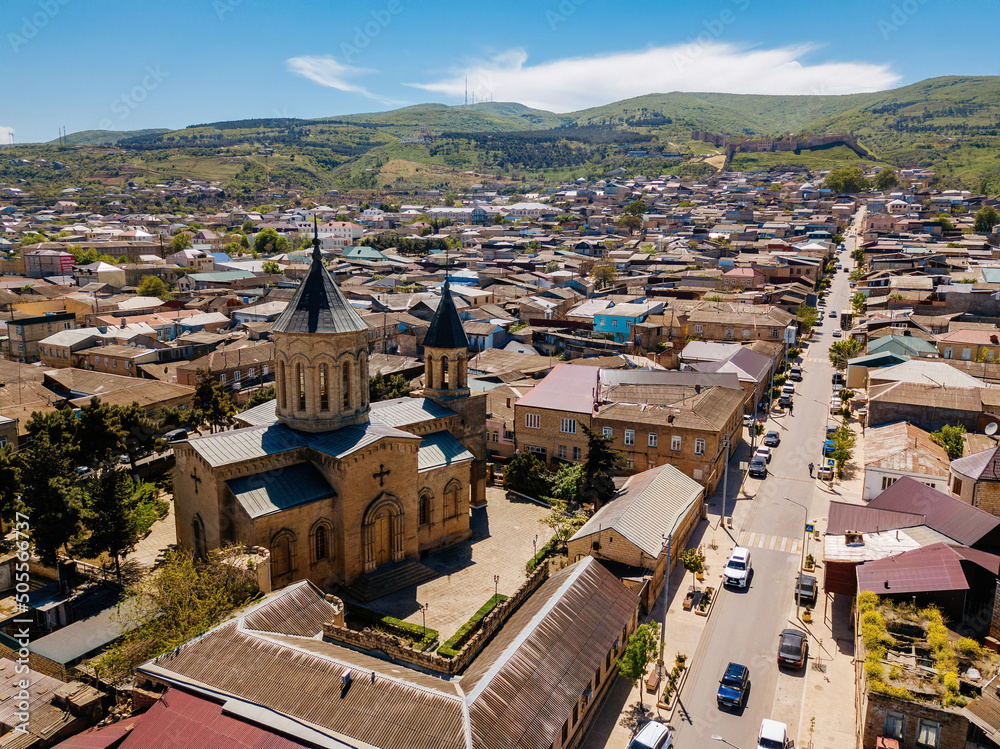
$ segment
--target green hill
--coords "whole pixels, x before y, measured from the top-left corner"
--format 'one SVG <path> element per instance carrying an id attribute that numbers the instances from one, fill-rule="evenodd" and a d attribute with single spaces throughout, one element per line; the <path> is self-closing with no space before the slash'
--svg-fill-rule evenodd
<path id="1" fill-rule="evenodd" d="M 110 185 L 130 178 L 146 184 L 181 178 L 222 180 L 231 193 L 256 192 L 269 187 L 313 192 L 331 188 L 405 192 L 428 187 L 459 189 L 488 175 L 519 190 L 570 177 L 603 175 L 618 167 L 630 174 L 675 174 L 694 177 L 710 174 L 719 164 L 713 145 L 689 140 L 693 128 L 746 137 L 852 131 L 879 162 L 902 167 L 933 167 L 941 184 L 1000 192 L 1000 77 L 938 77 L 888 91 L 838 96 L 775 96 L 708 93 L 655 93 L 561 115 L 510 102 L 482 102 L 470 105 L 419 104 L 385 112 L 351 114 L 311 119 L 273 118 L 199 124 L 178 130 L 87 131 L 67 136 L 71 148 L 57 142 L 10 147 L 5 153 L 23 158 L 57 159 L 66 166 L 58 172 L 11 161 L 0 163 L 0 183 L 24 178 L 30 190 L 42 195 L 67 180 Z M 733 168 L 752 170 L 780 167 L 827 168 L 859 161 L 847 148 L 829 148 L 820 152 L 738 155 Z"/>

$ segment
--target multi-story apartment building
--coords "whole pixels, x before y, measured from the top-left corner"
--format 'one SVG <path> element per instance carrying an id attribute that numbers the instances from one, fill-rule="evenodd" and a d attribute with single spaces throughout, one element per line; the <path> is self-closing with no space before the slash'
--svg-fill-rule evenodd
<path id="1" fill-rule="evenodd" d="M 44 315 L 16 318 L 7 324 L 8 338 L 8 348 L 7 352 L 10 358 L 29 363 L 38 361 L 40 356 L 40 341 L 58 331 L 77 328 L 76 316 L 72 313 L 49 313 Z"/>

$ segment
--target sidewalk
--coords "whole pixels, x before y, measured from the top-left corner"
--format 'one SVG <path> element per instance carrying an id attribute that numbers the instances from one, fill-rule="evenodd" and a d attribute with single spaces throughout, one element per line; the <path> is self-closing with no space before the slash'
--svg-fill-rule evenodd
<path id="1" fill-rule="evenodd" d="M 162 561 L 164 554 L 168 549 L 176 547 L 177 540 L 175 523 L 173 498 L 168 495 L 162 495 L 167 499 L 169 506 L 167 515 L 153 524 L 148 534 L 140 540 L 135 549 L 123 559 L 123 563 L 130 563 L 151 570 L 158 562 Z"/>

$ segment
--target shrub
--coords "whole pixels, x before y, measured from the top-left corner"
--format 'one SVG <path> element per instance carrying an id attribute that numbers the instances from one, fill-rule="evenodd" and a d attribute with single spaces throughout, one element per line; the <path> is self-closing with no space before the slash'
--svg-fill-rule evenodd
<path id="1" fill-rule="evenodd" d="M 930 624 L 927 629 L 927 642 L 933 650 L 938 651 L 944 648 L 948 645 L 948 633 L 946 628 L 941 624 Z"/>
<path id="2" fill-rule="evenodd" d="M 883 681 L 873 681 L 869 683 L 869 690 L 874 693 L 880 694 L 889 697 L 902 700 L 913 700 L 914 696 L 910 691 L 904 688 L 893 685 Z"/>
<path id="3" fill-rule="evenodd" d="M 963 637 L 958 640 L 956 646 L 959 652 L 968 657 L 979 657 L 982 653 L 982 648 L 973 638 Z"/>
<path id="4" fill-rule="evenodd" d="M 526 563 L 526 573 L 531 574 L 537 567 L 540 563 L 554 552 L 556 539 L 552 538 Z"/>
<path id="5" fill-rule="evenodd" d="M 901 668 L 897 665 L 891 665 L 889 672 L 889 678 L 893 680 L 898 679 L 902 674 Z"/>
<path id="6" fill-rule="evenodd" d="M 874 610 L 864 611 L 860 619 L 862 626 L 868 624 L 874 624 L 884 631 L 885 627 L 885 622 L 881 613 Z"/>
<path id="7" fill-rule="evenodd" d="M 506 595 L 501 594 L 497 596 L 492 596 L 456 633 L 437 649 L 437 654 L 451 658 L 456 657 L 462 648 L 479 628 L 483 619 L 500 603 L 508 599 Z"/>
<path id="8" fill-rule="evenodd" d="M 425 630 L 422 626 L 397 619 L 363 607 L 347 603 L 346 612 L 349 617 L 365 627 L 399 637 L 410 642 L 411 646 L 417 650 L 424 650 L 438 638 L 439 633 L 435 630 L 429 628 Z"/>
<path id="9" fill-rule="evenodd" d="M 865 672 L 870 681 L 883 681 L 884 671 L 883 666 L 881 662 L 874 660 L 866 660 L 865 665 Z"/>
<path id="10" fill-rule="evenodd" d="M 857 596 L 857 603 L 859 611 L 862 612 L 874 610 L 879 600 L 876 593 L 869 591 L 864 591 Z"/>
<path id="11" fill-rule="evenodd" d="M 950 694 L 958 694 L 959 690 L 959 679 L 957 673 L 953 671 L 947 671 L 944 675 L 942 680 L 945 688 Z"/>

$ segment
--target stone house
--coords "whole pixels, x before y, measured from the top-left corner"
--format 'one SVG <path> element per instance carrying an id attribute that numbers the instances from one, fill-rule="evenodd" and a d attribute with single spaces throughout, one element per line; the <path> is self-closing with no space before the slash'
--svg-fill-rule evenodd
<path id="1" fill-rule="evenodd" d="M 956 496 L 969 505 L 982 509 L 996 516 L 1000 516 L 1000 447 L 995 446 L 985 450 L 951 461 L 950 467 L 949 490 Z"/>
<path id="2" fill-rule="evenodd" d="M 949 481 L 949 458 L 944 448 L 931 440 L 928 432 L 905 421 L 869 429 L 866 433 L 864 447 L 864 481 L 862 498 L 866 501 L 871 500 L 902 477 L 907 476 L 933 488 L 943 488 Z"/>

